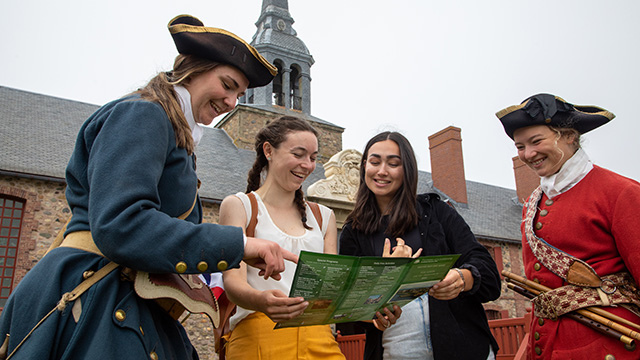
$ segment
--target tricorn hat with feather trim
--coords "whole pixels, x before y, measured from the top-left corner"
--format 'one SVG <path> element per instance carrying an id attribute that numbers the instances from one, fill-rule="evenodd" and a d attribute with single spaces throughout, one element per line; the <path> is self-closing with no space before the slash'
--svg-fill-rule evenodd
<path id="1" fill-rule="evenodd" d="M 536 125 L 547 125 L 564 128 L 566 127 L 575 129 L 581 134 L 585 133 L 605 124 L 614 118 L 614 114 L 606 110 L 596 106 L 583 106 L 570 104 L 560 97 L 549 94 L 537 94 L 526 99 L 519 105 L 510 106 L 497 112 L 496 115 L 502 123 L 506 133 L 512 139 L 515 131 L 521 128 Z"/>
<path id="2" fill-rule="evenodd" d="M 198 19 L 189 15 L 178 15 L 169 22 L 168 27 L 178 51 L 180 54 L 191 55 L 234 66 L 244 73 L 249 81 L 249 88 L 264 86 L 271 82 L 277 73 L 277 68 L 267 60 L 252 46 L 234 34 L 223 29 L 207 27 Z"/>

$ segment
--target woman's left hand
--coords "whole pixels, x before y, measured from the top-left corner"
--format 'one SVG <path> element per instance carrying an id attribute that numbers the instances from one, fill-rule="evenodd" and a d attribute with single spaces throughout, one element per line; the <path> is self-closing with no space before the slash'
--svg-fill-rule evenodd
<path id="1" fill-rule="evenodd" d="M 457 297 L 464 291 L 465 283 L 461 277 L 459 272 L 454 269 L 450 269 L 444 279 L 432 286 L 432 287 L 429 291 L 429 295 L 439 300 L 449 300 L 453 299 Z M 463 269 L 460 271 L 467 271 L 469 270 Z"/>
<path id="2" fill-rule="evenodd" d="M 397 319 L 401 316 L 402 310 L 398 305 L 393 305 L 393 311 L 392 311 L 385 307 L 383 310 L 384 314 L 380 312 L 376 312 L 376 319 L 372 320 L 374 325 L 378 330 L 383 331 L 390 327 L 392 325 L 396 323 Z"/>
<path id="3" fill-rule="evenodd" d="M 409 246 L 405 244 L 404 240 L 400 238 L 396 238 L 397 245 L 392 248 L 391 245 L 390 240 L 386 237 L 384 244 L 382 257 L 410 257 L 415 258 L 419 257 L 422 251 L 422 248 L 418 249 L 414 254 L 413 249 Z"/>

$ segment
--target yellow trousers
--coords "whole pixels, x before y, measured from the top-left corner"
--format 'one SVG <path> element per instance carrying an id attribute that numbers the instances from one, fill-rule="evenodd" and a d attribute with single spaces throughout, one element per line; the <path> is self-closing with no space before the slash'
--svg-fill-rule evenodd
<path id="1" fill-rule="evenodd" d="M 332 360 L 346 360 L 328 325 L 295 327 L 291 328 L 274 329 L 275 323 L 262 313 L 256 311 L 239 322 L 230 334 L 226 350 L 226 360 L 288 360 L 292 359 L 305 360 L 325 359 Z"/>

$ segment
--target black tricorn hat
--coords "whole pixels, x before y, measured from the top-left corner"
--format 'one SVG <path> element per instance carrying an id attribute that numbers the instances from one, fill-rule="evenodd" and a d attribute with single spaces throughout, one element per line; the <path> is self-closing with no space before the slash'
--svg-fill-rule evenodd
<path id="1" fill-rule="evenodd" d="M 277 68 L 267 60 L 252 46 L 234 34 L 223 29 L 207 27 L 198 19 L 189 15 L 179 15 L 172 19 L 168 25 L 169 30 L 179 53 L 185 55 L 193 55 L 213 61 L 231 65 L 243 72 L 249 81 L 249 88 L 264 86 L 271 82 L 277 73 Z"/>
<path id="2" fill-rule="evenodd" d="M 508 136 L 512 139 L 515 130 L 525 127 L 536 125 L 548 125 L 563 128 L 574 128 L 581 134 L 583 134 L 605 124 L 614 118 L 614 114 L 606 110 L 596 106 L 583 106 L 570 104 L 560 97 L 549 94 L 537 94 L 526 99 L 519 105 L 510 106 L 497 112 L 496 115 L 500 120 Z"/>

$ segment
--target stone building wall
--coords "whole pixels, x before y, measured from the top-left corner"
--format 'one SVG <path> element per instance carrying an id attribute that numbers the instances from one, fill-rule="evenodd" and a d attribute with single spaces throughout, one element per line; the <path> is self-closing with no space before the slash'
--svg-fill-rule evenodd
<path id="1" fill-rule="evenodd" d="M 250 150 L 254 150 L 255 136 L 261 128 L 265 126 L 268 122 L 283 116 L 282 114 L 275 112 L 258 109 L 251 107 L 239 105 L 233 112 L 216 125 L 216 127 L 225 130 L 232 140 L 235 145 L 239 148 Z M 319 132 L 318 140 L 319 150 L 318 162 L 323 163 L 327 161 L 335 154 L 342 150 L 342 133 L 344 129 L 311 120 L 309 120 L 314 128 Z M 306 119 L 306 115 L 293 112 L 290 116 L 295 116 Z"/>
<path id="2" fill-rule="evenodd" d="M 53 240 L 69 218 L 70 212 L 64 193 L 66 185 L 61 182 L 25 178 L 10 176 L 0 176 L 0 194 L 11 196 L 21 199 L 26 203 L 22 221 L 22 226 L 19 241 L 13 288 L 17 285 L 24 276 L 45 254 Z"/>

